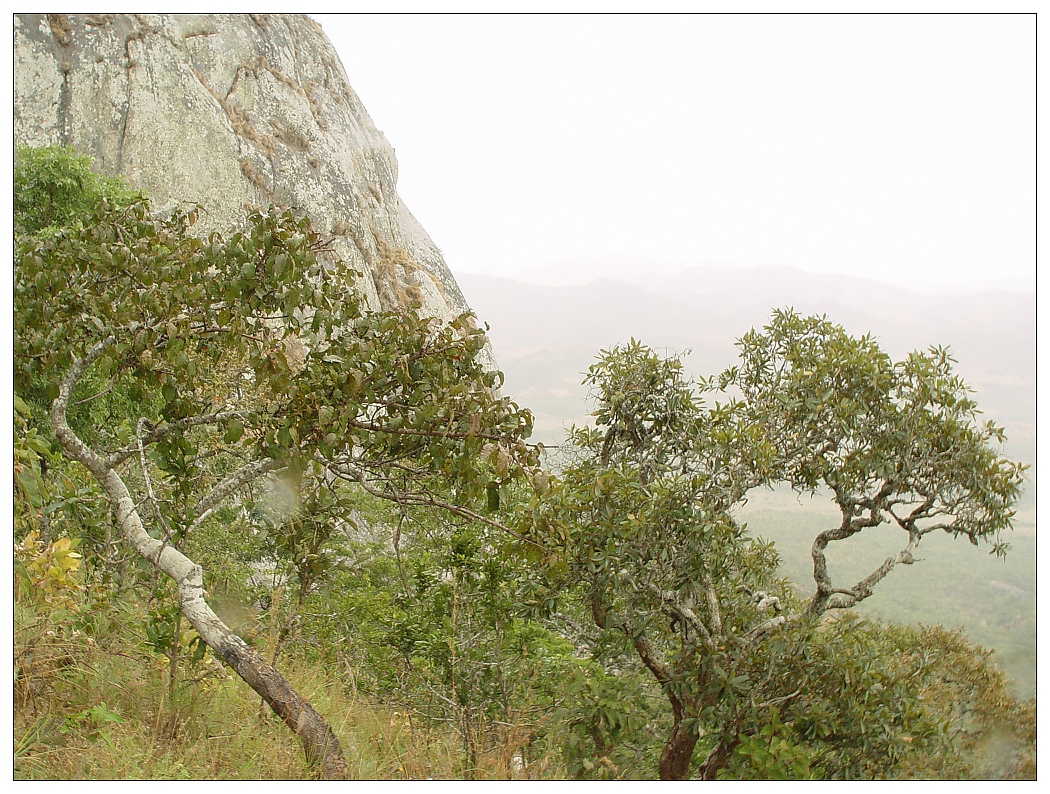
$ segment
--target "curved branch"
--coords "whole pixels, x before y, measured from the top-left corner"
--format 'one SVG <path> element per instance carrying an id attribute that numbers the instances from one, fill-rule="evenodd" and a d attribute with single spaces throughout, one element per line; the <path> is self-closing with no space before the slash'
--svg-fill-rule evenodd
<path id="1" fill-rule="evenodd" d="M 122 449 L 110 454 L 103 459 L 104 465 L 108 468 L 114 468 L 138 452 L 140 440 L 142 445 L 150 445 L 160 440 L 172 432 L 209 424 L 216 424 L 232 418 L 244 418 L 247 413 L 240 411 L 226 411 L 189 417 L 170 423 L 155 427 L 139 439 L 129 444 Z"/>
<path id="2" fill-rule="evenodd" d="M 698 769 L 698 778 L 702 780 L 716 780 L 718 771 L 728 762 L 740 740 L 737 736 L 722 736 L 708 753 Z"/>
<path id="3" fill-rule="evenodd" d="M 701 578 L 703 585 L 712 627 L 712 633 L 715 638 L 721 639 L 723 633 L 723 629 L 718 596 L 711 576 L 709 571 L 705 566 L 701 574 Z"/>
<path id="4" fill-rule="evenodd" d="M 674 591 L 662 591 L 654 584 L 650 582 L 649 589 L 661 599 L 661 609 L 671 617 L 684 623 L 698 633 L 709 648 L 714 648 L 712 636 L 706 627 L 693 610 L 681 603 Z"/>
<path id="5" fill-rule="evenodd" d="M 133 501 L 124 483 L 115 470 L 109 470 L 101 484 L 114 507 L 115 517 L 125 537 L 138 553 L 175 581 L 178 591 L 180 610 L 209 647 L 262 697 L 300 740 L 309 762 L 318 765 L 323 775 L 331 779 L 347 779 L 349 773 L 339 742 L 325 720 L 291 686 L 277 670 L 222 622 L 205 601 L 202 568 L 173 547 L 149 536 L 142 524 Z"/>
<path id="6" fill-rule="evenodd" d="M 844 503 L 840 500 L 840 510 L 843 516 L 843 521 L 839 527 L 821 532 L 815 538 L 811 551 L 814 566 L 813 574 L 817 589 L 811 599 L 806 611 L 812 615 L 819 615 L 827 609 L 834 587 L 828 570 L 825 550 L 831 542 L 848 538 L 866 528 L 879 525 L 882 519 L 877 511 L 870 511 L 866 518 L 854 518 L 853 505 L 857 503 L 851 499 Z"/>
<path id="7" fill-rule="evenodd" d="M 660 656 L 641 632 L 634 632 L 629 623 L 622 616 L 610 616 L 604 604 L 596 592 L 592 592 L 590 599 L 592 615 L 596 625 L 603 630 L 616 629 L 622 632 L 630 639 L 641 659 L 665 691 L 678 718 L 681 718 L 681 702 L 677 695 L 669 688 L 675 678 L 670 667 Z"/>
<path id="8" fill-rule="evenodd" d="M 752 700 L 752 706 L 757 711 L 761 711 L 776 706 L 778 706 L 795 698 L 802 692 L 802 686 L 788 694 L 772 698 L 760 704 L 755 704 Z"/>
<path id="9" fill-rule="evenodd" d="M 428 493 L 396 491 L 385 491 L 374 487 L 364 470 L 347 462 L 336 463 L 320 460 L 325 468 L 340 478 L 358 483 L 367 492 L 379 498 L 402 505 L 411 505 L 438 508 L 465 519 L 479 521 L 512 537 L 521 542 L 526 543 L 548 552 L 552 550 L 539 543 L 515 532 L 501 523 L 467 508 L 438 499 Z"/>
<path id="10" fill-rule="evenodd" d="M 105 460 L 88 447 L 67 424 L 66 410 L 72 389 L 86 370 L 114 340 L 112 336 L 94 345 L 82 359 L 74 359 L 61 384 L 50 410 L 51 424 L 64 453 L 71 459 L 82 463 L 91 473 L 104 491 L 123 535 L 137 553 L 176 582 L 180 610 L 207 645 L 265 700 L 299 739 L 309 762 L 318 766 L 323 777 L 346 780 L 349 773 L 339 742 L 329 725 L 291 686 L 280 674 L 218 618 L 204 599 L 203 569 L 164 540 L 155 539 L 147 533 L 130 492 L 116 470 L 105 465 Z"/>
<path id="11" fill-rule="evenodd" d="M 871 595 L 875 586 L 895 567 L 899 564 L 911 565 L 914 561 L 913 553 L 921 536 L 914 532 L 907 546 L 896 555 L 888 558 L 868 576 L 861 580 L 848 591 L 838 591 L 844 597 L 840 600 L 828 600 L 827 609 L 837 609 L 850 608 Z"/>
<path id="12" fill-rule="evenodd" d="M 765 635 L 774 629 L 789 622 L 788 618 L 782 615 L 778 615 L 765 621 L 749 630 L 744 636 L 745 644 L 750 647 Z M 801 618 L 798 616 L 793 616 L 791 620 L 795 622 Z"/>
<path id="13" fill-rule="evenodd" d="M 227 498 L 243 486 L 268 473 L 282 468 L 285 464 L 272 459 L 264 458 L 252 462 L 231 473 L 219 483 L 206 495 L 198 502 L 193 511 L 194 519 L 186 530 L 186 535 L 201 524 Z"/>
<path id="14" fill-rule="evenodd" d="M 626 621 L 620 621 L 617 626 L 620 630 L 630 638 L 635 649 L 643 663 L 654 676 L 659 684 L 664 688 L 676 716 L 679 720 L 682 715 L 682 706 L 681 699 L 672 689 L 674 678 L 673 672 L 669 666 L 662 658 L 659 653 L 642 633 L 633 631 Z"/>
<path id="15" fill-rule="evenodd" d="M 103 460 L 81 440 L 69 426 L 66 420 L 66 411 L 71 392 L 89 366 L 99 358 L 108 346 L 116 340 L 111 334 L 91 347 L 83 358 L 74 358 L 59 387 L 59 393 L 53 401 L 50 410 L 51 424 L 57 438 L 69 457 L 83 464 L 97 479 L 103 477 L 107 469 Z M 137 445 L 133 444 L 131 455 L 137 450 Z"/>

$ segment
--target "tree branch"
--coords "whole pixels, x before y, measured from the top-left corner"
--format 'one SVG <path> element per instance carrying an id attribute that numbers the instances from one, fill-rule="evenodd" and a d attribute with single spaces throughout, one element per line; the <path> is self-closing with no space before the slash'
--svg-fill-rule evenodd
<path id="1" fill-rule="evenodd" d="M 841 593 L 844 597 L 841 601 L 833 601 L 829 600 L 827 608 L 832 609 L 849 608 L 872 595 L 874 586 L 879 582 L 898 564 L 911 565 L 914 561 L 913 553 L 921 536 L 917 533 L 912 533 L 908 545 L 896 555 L 887 558 L 881 565 L 865 578 L 861 580 L 848 591 Z"/>
<path id="2" fill-rule="evenodd" d="M 228 475 L 197 503 L 193 511 L 194 519 L 186 530 L 186 534 L 199 526 L 227 498 L 241 487 L 268 473 L 282 468 L 285 464 L 272 459 L 265 458 L 253 461 Z"/>
<path id="3" fill-rule="evenodd" d="M 100 357 L 114 337 L 110 336 L 94 345 L 82 359 L 75 358 L 60 385 L 58 396 L 51 402 L 50 417 L 55 434 L 66 456 L 81 463 L 90 471 L 104 491 L 123 535 L 141 557 L 147 560 L 176 583 L 180 610 L 207 645 L 267 702 L 299 739 L 311 764 L 318 764 L 324 777 L 346 779 L 349 773 L 339 742 L 330 727 L 272 666 L 222 622 L 205 601 L 202 568 L 164 540 L 155 539 L 148 534 L 129 490 L 119 474 L 81 440 L 69 426 L 66 417 L 66 409 L 71 391 L 88 367 Z"/>
<path id="4" fill-rule="evenodd" d="M 232 418 L 245 418 L 248 413 L 241 411 L 225 411 L 209 414 L 204 414 L 186 418 L 170 423 L 152 428 L 148 433 L 130 443 L 122 449 L 108 455 L 102 461 L 107 468 L 114 468 L 138 452 L 140 445 L 150 445 L 160 440 L 170 433 L 176 431 L 209 424 L 216 424 Z"/>
<path id="5" fill-rule="evenodd" d="M 848 538 L 864 529 L 881 523 L 881 517 L 877 511 L 870 511 L 866 518 L 854 518 L 854 506 L 857 502 L 850 497 L 837 495 L 836 499 L 839 503 L 843 519 L 839 527 L 819 533 L 815 539 L 811 551 L 811 555 L 814 563 L 813 574 L 817 588 L 807 608 L 807 612 L 812 615 L 819 615 L 827 609 L 829 599 L 834 590 L 832 580 L 828 572 L 827 561 L 824 553 L 830 542 Z"/>
<path id="6" fill-rule="evenodd" d="M 745 645 L 750 646 L 754 644 L 766 634 L 778 627 L 784 625 L 789 622 L 788 618 L 782 615 L 778 615 L 763 622 L 749 630 L 744 636 Z M 800 616 L 794 616 L 790 622 L 795 622 L 800 619 Z"/>
<path id="7" fill-rule="evenodd" d="M 661 599 L 661 610 L 671 617 L 685 624 L 698 633 L 709 648 L 714 647 L 711 633 L 692 609 L 684 605 L 678 598 L 677 593 L 669 590 L 662 590 L 654 583 L 649 583 L 649 589 Z"/>
<path id="8" fill-rule="evenodd" d="M 723 634 L 723 627 L 720 612 L 720 606 L 718 596 L 711 576 L 706 564 L 701 573 L 701 580 L 703 584 L 710 618 L 712 626 L 712 633 L 716 639 L 721 639 Z"/>
<path id="9" fill-rule="evenodd" d="M 90 365 L 95 362 L 115 339 L 111 334 L 90 348 L 83 358 L 73 358 L 69 369 L 59 386 L 59 393 L 53 401 L 50 410 L 50 418 L 56 437 L 69 456 L 81 463 L 99 479 L 104 477 L 107 467 L 102 459 L 81 440 L 69 426 L 66 417 L 66 411 L 71 392 Z M 130 455 L 138 448 L 133 443 Z"/>
<path id="10" fill-rule="evenodd" d="M 364 470 L 347 462 L 338 463 L 319 460 L 327 469 L 340 478 L 356 482 L 369 493 L 379 498 L 402 505 L 410 505 L 439 508 L 459 517 L 483 523 L 518 540 L 548 552 L 552 550 L 535 541 L 518 534 L 501 523 L 467 508 L 435 498 L 432 494 L 426 493 L 399 491 L 384 491 L 373 486 Z"/>

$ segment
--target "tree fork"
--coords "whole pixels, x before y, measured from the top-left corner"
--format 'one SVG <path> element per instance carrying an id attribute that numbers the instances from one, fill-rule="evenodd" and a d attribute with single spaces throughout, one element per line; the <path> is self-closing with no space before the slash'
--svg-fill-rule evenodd
<path id="1" fill-rule="evenodd" d="M 718 772 L 729 760 L 740 740 L 736 738 L 721 738 L 709 752 L 699 769 L 698 777 L 702 780 L 715 780 Z"/>

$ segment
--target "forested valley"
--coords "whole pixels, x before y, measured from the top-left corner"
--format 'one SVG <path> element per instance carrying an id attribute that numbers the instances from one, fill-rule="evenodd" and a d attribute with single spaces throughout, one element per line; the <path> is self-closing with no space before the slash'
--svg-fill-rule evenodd
<path id="1" fill-rule="evenodd" d="M 854 336 L 826 318 L 779 309 L 736 341 L 736 363 L 702 378 L 687 375 L 680 357 L 637 341 L 597 351 L 584 378 L 593 413 L 553 450 L 532 439 L 534 416 L 505 391 L 502 374 L 483 363 L 484 326 L 468 313 L 446 324 L 425 315 L 410 294 L 402 310 L 366 311 L 354 275 L 305 216 L 284 208 L 253 211 L 228 232 L 196 236 L 199 206 L 157 206 L 118 179 L 97 176 L 89 159 L 66 148 L 19 149 L 15 167 L 13 498 L 14 776 L 35 779 L 1034 779 L 1036 699 L 1021 699 L 990 653 L 961 632 L 922 622 L 891 623 L 857 613 L 866 599 L 942 563 L 947 542 L 974 555 L 1010 556 L 1010 526 L 1029 475 L 1002 451 L 1006 430 L 985 418 L 947 348 L 930 348 L 893 359 L 869 336 Z M 772 488 L 825 502 L 822 521 L 789 528 L 811 563 L 790 582 L 781 569 L 782 549 L 742 521 L 741 506 Z M 888 549 L 873 568 L 842 565 L 839 554 L 875 537 Z"/>

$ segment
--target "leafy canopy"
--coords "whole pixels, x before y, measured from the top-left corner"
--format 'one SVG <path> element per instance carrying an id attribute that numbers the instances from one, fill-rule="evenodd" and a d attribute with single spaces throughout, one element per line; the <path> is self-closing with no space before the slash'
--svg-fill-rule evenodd
<path id="1" fill-rule="evenodd" d="M 136 436 L 155 446 L 158 464 L 184 492 L 200 488 L 202 440 L 191 436 L 195 428 L 213 427 L 219 431 L 209 444 L 227 461 L 268 458 L 302 471 L 319 456 L 348 476 L 397 469 L 387 484 L 420 502 L 426 490 L 440 481 L 465 501 L 477 497 L 513 475 L 499 457 L 531 455 L 521 440 L 531 431 L 531 415 L 493 394 L 499 373 L 482 370 L 476 359 L 485 338 L 466 316 L 443 326 L 412 311 L 402 314 L 367 312 L 353 286 L 356 273 L 327 255 L 324 242 L 307 220 L 290 211 L 250 214 L 243 229 L 203 240 L 190 233 L 197 209 L 155 218 L 144 198 L 122 208 L 97 200 L 79 230 L 63 229 L 46 238 L 24 236 L 17 241 L 15 277 L 15 389 L 42 401 L 54 399 L 75 360 L 90 360 L 93 385 L 106 384 L 99 395 L 76 393 L 78 399 L 110 401 L 106 425 L 82 429 L 97 437 L 114 465 L 137 454 Z M 111 399 L 116 393 L 131 397 L 121 405 Z M 171 520 L 193 522 L 192 513 Z M 212 458 L 211 472 L 223 473 Z"/>
<path id="2" fill-rule="evenodd" d="M 767 327 L 740 339 L 741 363 L 716 378 L 695 383 L 685 378 L 679 358 L 664 358 L 637 341 L 601 353 L 586 378 L 596 402 L 594 428 L 572 429 L 568 462 L 530 515 L 531 530 L 547 549 L 544 559 L 552 593 L 577 593 L 598 627 L 634 653 L 664 691 L 674 719 L 660 762 L 661 778 L 687 776 L 693 749 L 703 735 L 708 754 L 700 775 L 713 778 L 737 751 L 789 769 L 807 767 L 806 757 L 768 755 L 791 732 L 770 715 L 790 708 L 797 721 L 817 719 L 798 704 L 820 711 L 834 696 L 830 688 L 817 701 L 800 699 L 826 673 L 811 662 L 819 657 L 833 668 L 852 643 L 850 635 L 820 629 L 823 613 L 851 607 L 868 596 L 897 564 L 911 564 L 922 537 L 939 530 L 991 545 L 996 554 L 1006 553 L 1000 533 L 1009 527 L 1025 468 L 1000 456 L 1001 428 L 979 420 L 977 407 L 947 351 L 938 347 L 894 363 L 869 336 L 856 339 L 826 320 L 778 310 Z M 750 536 L 734 515 L 751 489 L 780 483 L 803 492 L 829 494 L 843 516 L 838 526 L 813 528 L 814 594 L 805 603 L 776 575 L 778 560 L 772 545 Z M 899 531 L 902 550 L 849 587 L 834 581 L 825 553 L 829 544 L 880 528 Z M 885 703 L 881 730 L 901 730 L 915 708 L 915 691 L 904 686 Z M 707 407 L 703 397 L 729 390 L 733 398 Z M 871 753 L 891 753 L 892 744 L 868 743 Z M 848 730 L 866 730 L 864 714 Z"/>
<path id="3" fill-rule="evenodd" d="M 39 234 L 21 233 L 15 242 L 15 393 L 48 414 L 51 431 L 65 455 L 89 473 L 136 552 L 176 581 L 179 608 L 157 609 L 152 645 L 165 653 L 177 654 L 179 611 L 188 619 L 202 641 L 258 691 L 299 737 L 308 756 L 328 776 L 345 777 L 347 766 L 332 730 L 266 661 L 235 635 L 206 604 L 200 567 L 185 555 L 202 526 L 230 517 L 222 508 L 233 503 L 258 514 L 259 501 L 277 503 L 273 526 L 279 551 L 290 558 L 300 581 L 300 601 L 332 572 L 331 535 L 354 527 L 354 505 L 363 490 L 404 510 L 434 510 L 499 526 L 478 511 L 499 508 L 499 495 L 536 457 L 524 442 L 531 430 L 531 415 L 495 392 L 500 376 L 477 362 L 486 339 L 468 314 L 445 323 L 420 315 L 418 303 L 403 313 L 368 312 L 355 285 L 360 275 L 335 258 L 309 221 L 290 210 L 252 211 L 241 227 L 202 239 L 191 232 L 200 208 L 155 215 L 144 196 L 122 203 L 102 197 L 80 158 L 60 151 L 54 158 L 25 156 L 25 195 L 54 199 L 66 215 L 50 211 L 30 228 L 58 219 L 66 224 Z"/>

